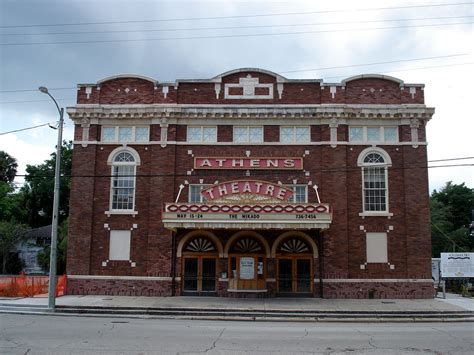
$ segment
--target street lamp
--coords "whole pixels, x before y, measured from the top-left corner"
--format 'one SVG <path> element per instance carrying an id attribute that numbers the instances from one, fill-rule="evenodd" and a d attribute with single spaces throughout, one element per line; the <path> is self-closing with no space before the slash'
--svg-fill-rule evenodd
<path id="1" fill-rule="evenodd" d="M 57 255 L 57 247 L 58 225 L 59 204 L 60 184 L 60 166 L 62 142 L 63 122 L 63 117 L 64 109 L 60 107 L 52 95 L 51 95 L 46 87 L 43 86 L 39 87 L 39 91 L 48 95 L 54 102 L 58 110 L 60 117 L 58 129 L 58 136 L 56 157 L 54 191 L 52 224 L 51 241 L 50 264 L 48 298 L 48 308 L 53 312 L 55 308 L 56 297 Z"/>

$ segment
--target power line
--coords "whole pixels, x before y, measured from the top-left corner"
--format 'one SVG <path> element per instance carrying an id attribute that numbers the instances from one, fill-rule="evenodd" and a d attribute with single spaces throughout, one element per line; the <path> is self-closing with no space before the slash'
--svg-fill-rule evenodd
<path id="1" fill-rule="evenodd" d="M 334 30 L 303 31 L 293 32 L 266 33 L 256 34 L 241 34 L 219 35 L 202 36 L 180 37 L 154 38 L 126 39 L 94 40 L 68 41 L 44 42 L 5 43 L 0 43 L 0 46 L 17 46 L 40 45 L 76 44 L 114 43 L 127 43 L 149 41 L 164 41 L 187 40 L 220 39 L 218 38 L 239 38 L 280 36 L 287 35 L 317 34 L 322 33 L 338 33 L 343 32 L 366 31 L 381 30 L 426 27 L 434 27 L 460 25 L 472 24 L 474 22 L 470 21 L 469 22 L 443 23 L 419 25 L 395 26 L 367 28 L 340 29 Z"/>
<path id="2" fill-rule="evenodd" d="M 460 246 L 449 236 L 444 232 L 436 225 L 432 222 L 429 223 L 438 230 L 446 239 L 452 243 L 454 244 L 452 245 L 459 247 L 457 248 L 463 251 L 469 251 L 469 250 L 465 248 Z"/>
<path id="3" fill-rule="evenodd" d="M 383 72 L 378 72 L 378 74 L 388 74 L 392 73 L 409 71 L 418 70 L 436 69 L 439 68 L 450 67 L 459 66 L 470 65 L 474 64 L 474 62 L 467 62 L 465 63 L 450 64 L 426 67 L 412 68 L 396 70 L 385 71 Z M 329 77 L 325 77 L 325 79 L 329 79 L 346 78 L 354 74 L 345 74 L 347 75 L 342 75 Z"/>
<path id="4" fill-rule="evenodd" d="M 0 26 L 0 28 L 20 28 L 43 27 L 74 26 L 80 26 L 120 24 L 139 23 L 167 22 L 184 21 L 216 20 L 225 19 L 255 18 L 270 17 L 317 14 L 340 13 L 355 12 L 378 11 L 384 11 L 404 9 L 422 8 L 459 6 L 468 5 L 472 5 L 472 2 L 459 2 L 457 3 L 425 4 L 421 5 L 412 5 L 388 7 L 361 8 L 338 10 L 326 10 L 302 12 L 271 13 L 265 14 L 243 15 L 220 16 L 202 17 L 178 18 L 144 20 L 107 21 L 99 22 L 86 22 L 66 23 L 44 24 L 7 25 Z"/>
<path id="5" fill-rule="evenodd" d="M 220 30 L 243 29 L 266 28 L 298 27 L 311 26 L 334 25 L 339 25 L 371 23 L 396 22 L 419 21 L 435 20 L 454 19 L 472 18 L 473 16 L 448 16 L 444 17 L 426 17 L 420 18 L 398 19 L 371 20 L 359 21 L 326 22 L 312 23 L 286 24 L 261 25 L 239 26 L 213 27 L 204 27 L 165 29 L 151 29 L 129 30 L 114 30 L 92 31 L 57 32 L 29 33 L 1 33 L 0 36 L 31 36 L 54 35 L 72 35 L 95 34 L 136 33 L 159 32 L 197 31 L 210 30 Z"/>
<path id="6" fill-rule="evenodd" d="M 463 160 L 474 159 L 474 156 L 470 157 L 466 157 L 454 158 L 441 159 L 433 160 L 428 160 L 428 162 L 439 162 L 448 161 L 459 160 Z"/>
<path id="7" fill-rule="evenodd" d="M 435 66 L 424 67 L 412 68 L 397 70 L 393 70 L 382 72 L 377 72 L 380 74 L 388 74 L 397 72 L 401 72 L 417 70 L 421 70 L 434 69 L 448 67 L 460 66 L 469 65 L 473 65 L 474 62 L 468 62 L 464 63 L 460 63 L 443 65 Z M 23 101 L 16 101 L 4 102 L 0 102 L 0 105 L 5 104 L 31 103 L 34 102 L 49 102 L 49 100 L 27 100 Z M 325 79 L 345 78 L 350 76 L 354 74 L 345 74 L 347 75 L 342 75 L 330 77 L 326 77 Z M 77 98 L 62 98 L 57 100 L 66 101 L 75 101 Z"/>
<path id="8" fill-rule="evenodd" d="M 350 67 L 357 67 L 373 65 L 390 64 L 404 62 L 427 60 L 446 58 L 452 57 L 465 56 L 472 54 L 470 53 L 460 53 L 462 54 L 457 54 L 441 56 L 430 57 L 418 58 L 406 59 L 402 60 L 390 61 L 376 62 L 364 64 L 357 64 L 345 66 L 340 66 L 326 67 L 311 69 L 296 70 L 288 71 L 281 71 L 278 73 L 291 73 L 311 71 L 329 70 L 334 69 L 338 69 Z"/>
<path id="9" fill-rule="evenodd" d="M 41 127 L 48 126 L 54 123 L 58 123 L 57 120 L 56 122 L 52 122 L 41 124 L 42 125 L 32 126 L 15 130 L 4 132 L 0 132 L 0 136 L 22 131 L 33 129 Z"/>
<path id="10" fill-rule="evenodd" d="M 124 177 L 146 178 L 159 177 L 191 177 L 186 173 L 158 173 L 154 174 L 123 174 L 117 175 L 107 174 L 99 175 L 95 174 L 87 175 L 80 175 L 62 174 L 61 177 L 66 178 L 109 178 L 117 176 Z M 448 165 L 430 166 L 422 164 L 418 166 L 398 167 L 390 166 L 388 171 L 401 170 L 424 169 L 439 168 L 468 167 L 474 166 L 474 164 L 458 164 Z M 235 175 L 240 176 L 245 174 L 245 170 L 228 170 L 224 171 L 218 170 L 207 171 L 201 170 L 195 175 L 200 177 L 224 175 L 228 176 Z M 356 171 L 360 172 L 361 166 L 348 167 L 339 167 L 315 170 L 306 170 L 307 172 L 314 173 L 334 173 Z M 54 175 L 48 174 L 35 175 L 21 174 L 17 174 L 16 177 L 45 178 L 55 177 Z M 258 171 L 260 170 L 252 170 L 252 175 L 264 175 L 269 173 L 268 170 Z M 273 175 L 278 176 L 278 174 L 287 174 L 287 171 L 272 171 Z"/>
<path id="11" fill-rule="evenodd" d="M 277 71 L 280 73 L 290 73 L 310 71 L 314 71 L 335 69 L 366 66 L 386 64 L 390 64 L 402 62 L 418 61 L 425 60 L 429 60 L 447 58 L 455 57 L 464 56 L 470 55 L 472 53 L 461 53 L 457 54 L 453 54 L 440 56 L 426 57 L 406 59 L 403 59 L 391 61 L 378 62 L 347 65 L 330 67 L 325 67 L 309 69 L 298 70 L 284 71 Z M 35 92 L 39 89 L 19 89 L 17 90 L 0 90 L 0 93 L 6 93 L 29 92 Z M 71 87 L 69 88 L 52 88 L 48 90 L 67 90 L 78 89 L 75 87 Z M 40 100 L 43 101 L 50 101 L 48 100 Z M 7 101 L 3 103 L 8 103 Z M 11 103 L 16 103 L 15 101 Z"/>
<path id="12" fill-rule="evenodd" d="M 0 106 L 2 104 L 14 104 L 25 103 L 44 102 L 49 102 L 52 100 L 47 100 L 30 100 L 18 101 L 0 102 Z M 74 101 L 77 99 L 75 98 L 61 98 L 56 100 L 60 101 L 58 100 L 65 101 Z M 35 89 L 34 91 L 36 91 Z"/>
<path id="13" fill-rule="evenodd" d="M 38 88 L 34 89 L 27 89 L 9 90 L 0 90 L 0 93 L 5 93 L 24 92 L 37 92 L 38 90 Z M 67 88 L 48 88 L 49 91 L 56 90 L 63 90 L 78 89 L 75 87 L 69 87 Z M 49 101 L 48 99 L 47 101 Z"/>
<path id="14" fill-rule="evenodd" d="M 417 70 L 421 70 L 434 69 L 448 67 L 460 66 L 469 65 L 473 65 L 474 62 L 465 62 L 467 63 L 462 63 L 450 64 L 434 66 L 424 67 L 412 68 L 397 70 L 393 70 L 382 72 L 377 72 L 380 74 L 388 74 L 397 72 L 401 72 Z M 26 100 L 22 101 L 18 101 L 0 102 L 0 105 L 5 104 L 16 104 L 23 103 L 44 102 L 48 102 L 51 100 Z M 342 75 L 330 77 L 326 77 L 325 79 L 330 79 L 345 78 L 350 76 L 354 74 L 345 74 L 347 75 Z M 57 100 L 66 101 L 75 101 L 77 98 L 62 98 Z M 35 89 L 31 91 L 36 91 Z"/>

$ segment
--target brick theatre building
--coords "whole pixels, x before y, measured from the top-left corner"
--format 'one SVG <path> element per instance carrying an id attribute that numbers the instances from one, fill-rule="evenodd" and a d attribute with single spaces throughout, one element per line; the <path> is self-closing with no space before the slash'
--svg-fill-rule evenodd
<path id="1" fill-rule="evenodd" d="M 320 80 L 290 79 L 266 70 L 244 68 L 230 71 L 209 79 L 178 80 L 167 84 L 139 75 L 120 75 L 78 86 L 77 104 L 66 111 L 75 124 L 67 262 L 69 294 L 165 296 L 176 295 L 212 295 L 224 297 L 254 297 L 297 296 L 335 298 L 433 298 L 426 141 L 425 127 L 435 110 L 424 105 L 424 86 L 381 75 L 360 75 L 333 84 Z"/>

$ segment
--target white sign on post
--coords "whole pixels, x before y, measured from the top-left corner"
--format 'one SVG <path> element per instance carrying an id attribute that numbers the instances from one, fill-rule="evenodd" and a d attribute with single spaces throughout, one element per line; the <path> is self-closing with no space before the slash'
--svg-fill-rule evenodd
<path id="1" fill-rule="evenodd" d="M 465 278 L 474 277 L 474 253 L 441 253 L 441 278 Z"/>
<path id="2" fill-rule="evenodd" d="M 432 258 L 432 279 L 437 282 L 439 282 L 440 278 L 440 265 L 441 259 L 439 258 Z"/>
<path id="3" fill-rule="evenodd" d="M 255 279 L 254 278 L 254 258 L 252 257 L 241 257 L 240 260 L 240 279 L 247 280 Z"/>

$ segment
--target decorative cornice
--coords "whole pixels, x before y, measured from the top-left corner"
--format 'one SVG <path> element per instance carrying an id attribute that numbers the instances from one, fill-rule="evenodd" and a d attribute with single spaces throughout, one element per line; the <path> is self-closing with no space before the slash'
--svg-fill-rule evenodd
<path id="1" fill-rule="evenodd" d="M 178 119 L 183 118 L 189 119 L 198 118 L 236 118 L 240 119 L 253 118 L 263 119 L 268 118 L 302 118 L 319 119 L 336 117 L 342 119 L 354 118 L 359 119 L 417 119 L 425 121 L 430 120 L 436 109 L 420 105 L 324 105 L 241 105 L 237 106 L 223 105 L 172 105 L 152 104 L 150 105 L 79 105 L 67 108 L 67 112 L 72 120 L 79 120 L 85 118 L 107 119 L 160 118 L 165 117 Z"/>

